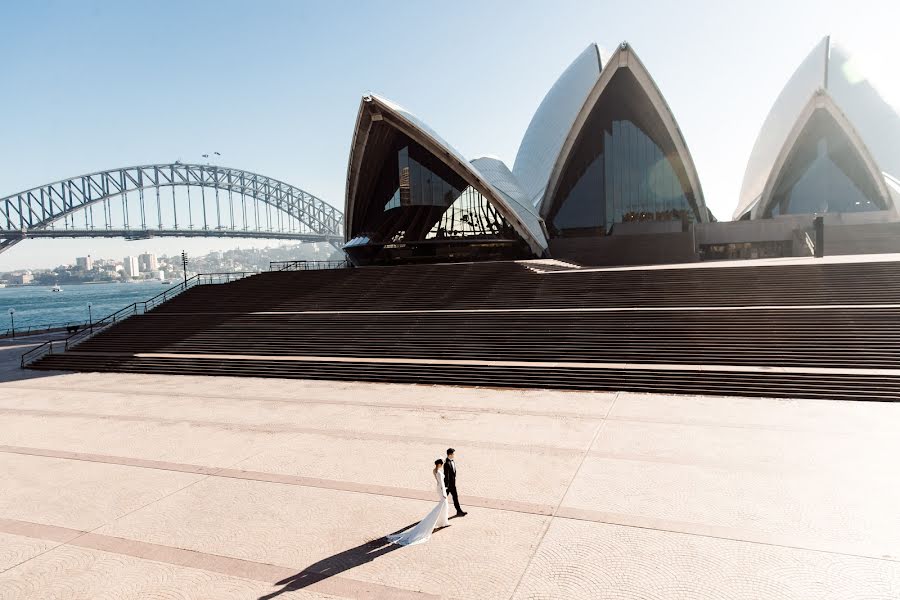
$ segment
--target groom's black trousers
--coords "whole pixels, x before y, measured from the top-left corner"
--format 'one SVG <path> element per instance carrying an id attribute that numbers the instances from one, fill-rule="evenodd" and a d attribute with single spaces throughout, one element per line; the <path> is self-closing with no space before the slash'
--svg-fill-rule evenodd
<path id="1" fill-rule="evenodd" d="M 452 495 L 454 505 L 457 513 L 463 512 L 458 499 L 458 493 L 456 489 L 455 485 L 448 488 L 448 492 Z"/>

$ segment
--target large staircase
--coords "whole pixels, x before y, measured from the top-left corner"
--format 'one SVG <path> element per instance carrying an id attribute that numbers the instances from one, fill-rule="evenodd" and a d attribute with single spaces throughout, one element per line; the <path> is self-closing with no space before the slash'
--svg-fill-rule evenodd
<path id="1" fill-rule="evenodd" d="M 252 376 L 683 393 L 889 400 L 900 398 L 900 262 L 883 262 L 618 270 L 573 270 L 541 273 L 514 262 L 497 262 L 267 273 L 224 285 L 195 287 L 143 315 L 131 317 L 61 354 L 47 355 L 30 366 L 43 369 Z"/>

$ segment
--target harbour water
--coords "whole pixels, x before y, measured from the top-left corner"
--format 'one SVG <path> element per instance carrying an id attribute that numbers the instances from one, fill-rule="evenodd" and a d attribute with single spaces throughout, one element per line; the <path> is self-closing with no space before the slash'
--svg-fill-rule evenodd
<path id="1" fill-rule="evenodd" d="M 158 281 L 150 280 L 145 282 L 129 283 L 105 283 L 62 286 L 62 291 L 52 292 L 52 286 L 27 286 L 0 288 L 0 335 L 6 334 L 11 324 L 9 309 L 14 309 L 15 326 L 17 331 L 49 325 L 62 326 L 67 323 L 86 323 L 89 318 L 88 303 L 92 304 L 90 312 L 95 321 L 137 301 L 144 301 L 177 284 L 177 280 L 169 284 L 162 284 Z"/>

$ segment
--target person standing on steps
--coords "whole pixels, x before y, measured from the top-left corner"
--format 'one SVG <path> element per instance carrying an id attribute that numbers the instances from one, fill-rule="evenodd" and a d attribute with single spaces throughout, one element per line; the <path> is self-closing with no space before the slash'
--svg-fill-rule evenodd
<path id="1" fill-rule="evenodd" d="M 467 512 L 463 511 L 460 505 L 456 485 L 457 468 L 454 460 L 455 448 L 448 448 L 446 463 L 444 467 L 445 486 L 449 494 L 452 495 L 453 501 L 456 511 L 456 517 L 462 517 L 467 515 Z"/>

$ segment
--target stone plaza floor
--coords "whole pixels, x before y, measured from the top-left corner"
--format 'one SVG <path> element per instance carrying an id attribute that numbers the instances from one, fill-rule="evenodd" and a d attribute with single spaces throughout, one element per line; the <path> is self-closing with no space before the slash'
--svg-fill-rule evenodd
<path id="1" fill-rule="evenodd" d="M 900 404 L 571 392 L 152 375 L 22 373 L 8 368 L 0 385 L 0 599 L 324 599 L 328 598 L 419 599 L 892 599 L 900 598 L 900 490 L 896 465 L 900 450 Z M 434 506 L 431 466 L 449 445 L 457 449 L 460 493 L 469 515 L 436 532 L 428 544 L 401 548 L 385 545 L 380 538 L 416 522 Z"/>

